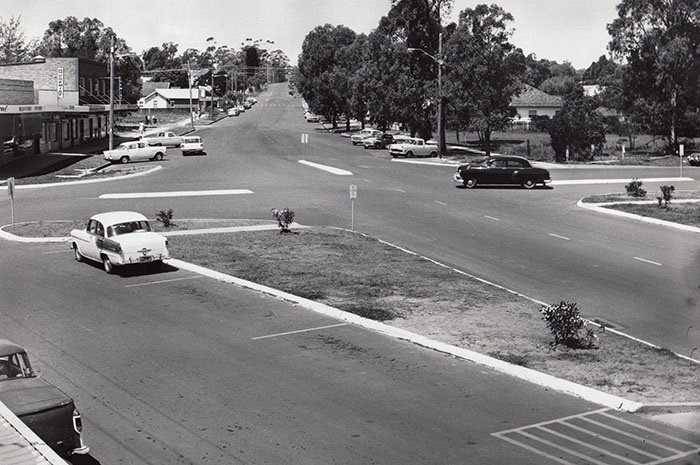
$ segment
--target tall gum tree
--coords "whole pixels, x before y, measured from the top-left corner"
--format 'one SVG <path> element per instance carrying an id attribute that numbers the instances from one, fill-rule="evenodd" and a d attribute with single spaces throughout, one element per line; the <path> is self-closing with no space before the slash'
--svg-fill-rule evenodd
<path id="1" fill-rule="evenodd" d="M 648 129 L 657 134 L 666 134 L 671 150 L 675 152 L 678 146 L 678 129 L 685 121 L 685 114 L 688 109 L 698 105 L 699 98 L 697 81 L 700 70 L 700 0 L 623 0 L 618 6 L 618 17 L 607 27 L 612 38 L 608 47 L 615 57 L 627 63 L 623 84 L 623 91 L 628 112 L 643 122 Z"/>

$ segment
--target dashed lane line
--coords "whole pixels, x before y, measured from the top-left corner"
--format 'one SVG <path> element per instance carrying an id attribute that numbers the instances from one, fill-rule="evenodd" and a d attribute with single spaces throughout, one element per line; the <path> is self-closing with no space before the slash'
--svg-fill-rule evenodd
<path id="1" fill-rule="evenodd" d="M 299 163 L 331 173 L 336 175 L 343 176 L 352 176 L 353 174 L 352 172 L 338 168 L 326 165 L 316 163 L 305 160 L 299 160 Z"/>

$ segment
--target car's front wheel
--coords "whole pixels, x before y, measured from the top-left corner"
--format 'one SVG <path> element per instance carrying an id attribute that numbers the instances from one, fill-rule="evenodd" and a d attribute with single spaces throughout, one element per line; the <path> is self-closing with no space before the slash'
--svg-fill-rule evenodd
<path id="1" fill-rule="evenodd" d="M 522 186 L 523 187 L 527 189 L 532 189 L 536 184 L 534 180 L 532 179 L 525 179 L 527 180 L 523 181 Z"/>
<path id="2" fill-rule="evenodd" d="M 102 261 L 104 270 L 109 274 L 112 274 L 114 271 L 114 266 L 109 257 L 105 256 L 104 256 Z"/>
<path id="3" fill-rule="evenodd" d="M 467 188 L 473 188 L 477 186 L 478 182 L 476 178 L 472 177 L 467 177 L 464 182 L 464 186 Z"/>
<path id="4" fill-rule="evenodd" d="M 407 153 L 406 151 L 406 155 L 407 159 L 409 157 L 413 157 L 413 153 L 412 151 L 408 151 Z"/>
<path id="5" fill-rule="evenodd" d="M 75 260 L 79 262 L 82 262 L 84 259 L 83 255 L 80 252 L 78 248 L 77 244 L 73 244 L 74 254 Z"/>
<path id="6" fill-rule="evenodd" d="M 123 156 L 119 159 L 120 163 L 125 164 L 129 162 L 129 157 L 125 155 L 126 156 Z"/>

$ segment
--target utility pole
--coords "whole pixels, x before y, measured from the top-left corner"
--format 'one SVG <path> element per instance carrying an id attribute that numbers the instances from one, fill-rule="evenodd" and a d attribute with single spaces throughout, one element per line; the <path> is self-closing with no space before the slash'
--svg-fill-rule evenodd
<path id="1" fill-rule="evenodd" d="M 188 83 L 189 95 L 189 106 L 191 125 L 193 130 L 195 129 L 193 109 L 192 92 L 192 79 L 189 60 L 188 59 L 187 66 Z"/>
<path id="2" fill-rule="evenodd" d="M 109 58 L 110 74 L 110 89 L 109 112 L 109 126 L 108 130 L 109 140 L 109 150 L 113 149 L 114 116 L 114 55 L 115 51 L 114 47 L 114 36 L 111 36 L 110 43 L 110 54 Z"/>

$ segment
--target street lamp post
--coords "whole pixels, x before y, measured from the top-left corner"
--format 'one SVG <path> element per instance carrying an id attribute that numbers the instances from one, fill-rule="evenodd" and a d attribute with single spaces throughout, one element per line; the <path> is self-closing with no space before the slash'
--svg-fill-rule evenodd
<path id="1" fill-rule="evenodd" d="M 442 86 L 442 70 L 444 65 L 443 54 L 443 47 L 442 32 L 439 35 L 439 43 L 438 58 L 419 48 L 408 47 L 407 51 L 411 52 L 418 51 L 431 58 L 438 66 L 438 76 L 437 80 L 438 88 L 438 122 L 437 126 L 438 130 L 438 149 L 439 155 L 441 158 L 446 151 L 444 120 L 444 112 Z"/>

